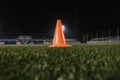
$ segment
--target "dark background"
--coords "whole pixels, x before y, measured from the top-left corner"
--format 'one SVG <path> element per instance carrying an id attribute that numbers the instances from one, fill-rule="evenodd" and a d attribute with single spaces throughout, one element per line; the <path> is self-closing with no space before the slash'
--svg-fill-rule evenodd
<path id="1" fill-rule="evenodd" d="M 45 1 L 47 2 L 41 2 L 32 0 L 26 1 L 20 1 L 16 0 L 18 1 L 8 1 L 0 2 L 0 32 L 2 33 L 6 32 L 13 33 L 33 33 L 46 34 L 50 35 L 49 34 L 53 35 L 57 19 L 61 19 L 63 24 L 65 27 L 66 28 L 65 33 L 66 37 L 71 37 L 75 38 L 79 40 L 82 38 L 82 35 L 88 35 L 90 36 L 91 33 L 94 38 L 97 32 L 100 37 L 104 32 L 104 36 L 108 36 L 108 32 L 110 31 L 111 36 L 118 34 L 116 32 L 117 28 L 119 31 L 120 23 L 120 19 L 119 4 L 118 4 L 111 2 L 112 3 L 104 2 L 72 2 L 74 1 L 66 2 L 62 1 L 50 2 L 52 3 Z"/>

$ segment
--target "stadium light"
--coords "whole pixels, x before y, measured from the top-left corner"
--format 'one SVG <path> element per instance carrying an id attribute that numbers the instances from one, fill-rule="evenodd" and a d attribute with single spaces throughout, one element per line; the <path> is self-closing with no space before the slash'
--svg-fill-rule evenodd
<path id="1" fill-rule="evenodd" d="M 65 31 L 65 27 L 66 26 L 62 25 L 62 30 Z"/>

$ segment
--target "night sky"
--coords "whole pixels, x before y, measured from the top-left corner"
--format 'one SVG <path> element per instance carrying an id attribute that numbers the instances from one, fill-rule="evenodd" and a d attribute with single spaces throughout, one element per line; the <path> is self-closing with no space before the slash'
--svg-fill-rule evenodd
<path id="1" fill-rule="evenodd" d="M 109 29 L 111 30 L 111 34 L 115 34 L 117 26 L 119 29 L 120 25 L 120 18 L 119 5 L 116 5 L 112 3 L 110 4 L 104 2 L 98 3 L 94 3 L 90 2 L 86 3 L 79 2 L 73 3 L 68 3 L 60 2 L 62 3 L 57 2 L 51 3 L 41 3 L 43 2 L 28 0 L 30 1 L 8 1 L 0 2 L 0 32 L 6 32 L 31 33 L 51 34 L 55 33 L 54 32 L 54 31 L 57 19 L 61 19 L 63 24 L 66 28 L 65 34 L 70 36 L 71 35 L 77 35 L 78 37 L 82 35 L 80 34 L 88 34 L 92 32 L 94 35 L 96 31 L 97 32 L 100 32 L 99 33 L 103 31 L 106 35 L 107 34 Z"/>

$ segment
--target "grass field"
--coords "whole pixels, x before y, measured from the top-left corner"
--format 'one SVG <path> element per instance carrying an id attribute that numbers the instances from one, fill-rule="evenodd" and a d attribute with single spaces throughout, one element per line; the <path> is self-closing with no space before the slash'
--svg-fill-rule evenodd
<path id="1" fill-rule="evenodd" d="M 120 80 L 120 45 L 87 45 L 83 44 L 85 45 L 73 45 L 73 47 L 69 48 L 48 48 L 48 46 L 46 45 L 27 45 L 17 46 L 1 45 L 0 48 L 0 80 Z"/>

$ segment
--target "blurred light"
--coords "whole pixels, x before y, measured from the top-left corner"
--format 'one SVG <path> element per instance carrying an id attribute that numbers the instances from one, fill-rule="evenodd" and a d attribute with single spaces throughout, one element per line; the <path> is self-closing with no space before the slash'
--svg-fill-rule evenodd
<path id="1" fill-rule="evenodd" d="M 62 25 L 62 30 L 65 31 L 65 27 L 66 26 Z"/>

